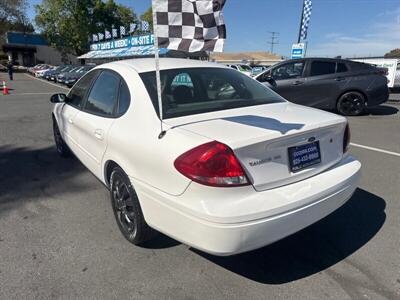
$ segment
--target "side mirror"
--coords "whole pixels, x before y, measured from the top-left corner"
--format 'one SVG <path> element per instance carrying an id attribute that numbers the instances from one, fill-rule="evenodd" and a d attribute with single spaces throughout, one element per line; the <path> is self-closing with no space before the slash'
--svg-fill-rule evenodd
<path id="1" fill-rule="evenodd" d="M 266 73 L 263 78 L 264 80 L 265 81 L 270 83 L 275 82 L 275 81 L 271 74 L 270 73 Z"/>
<path id="2" fill-rule="evenodd" d="M 50 102 L 53 103 L 62 103 L 66 102 L 67 98 L 68 97 L 64 94 L 60 93 L 59 94 L 55 94 L 50 97 Z"/>
<path id="3" fill-rule="evenodd" d="M 277 85 L 277 84 L 274 78 L 271 74 L 271 73 L 268 72 L 263 75 L 263 82 L 268 82 L 272 87 L 276 87 Z"/>

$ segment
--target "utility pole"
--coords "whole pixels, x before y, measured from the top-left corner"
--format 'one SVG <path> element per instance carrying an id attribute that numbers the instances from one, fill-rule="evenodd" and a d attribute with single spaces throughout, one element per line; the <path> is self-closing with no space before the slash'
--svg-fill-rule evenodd
<path id="1" fill-rule="evenodd" d="M 271 48 L 270 52 L 273 54 L 274 52 L 274 47 L 276 44 L 280 44 L 279 43 L 278 39 L 279 33 L 280 32 L 270 31 L 269 32 L 271 36 L 270 37 L 270 41 L 266 43 L 270 44 Z"/>

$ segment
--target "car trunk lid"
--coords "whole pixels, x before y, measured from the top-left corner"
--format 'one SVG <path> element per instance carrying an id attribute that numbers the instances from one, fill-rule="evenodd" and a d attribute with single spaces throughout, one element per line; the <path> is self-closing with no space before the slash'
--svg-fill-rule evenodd
<path id="1" fill-rule="evenodd" d="M 165 123 L 173 127 L 179 127 L 186 130 L 223 143 L 231 147 L 245 170 L 256 190 L 261 191 L 295 182 L 320 173 L 338 162 L 343 157 L 343 137 L 346 121 L 343 117 L 314 109 L 288 103 L 280 103 L 249 107 L 165 120 Z M 295 171 L 291 169 L 288 149 L 293 148 L 291 152 L 298 150 L 293 147 L 301 147 L 304 145 L 319 146 L 320 154 L 320 161 L 314 164 Z M 298 148 L 299 151 L 308 151 Z"/>

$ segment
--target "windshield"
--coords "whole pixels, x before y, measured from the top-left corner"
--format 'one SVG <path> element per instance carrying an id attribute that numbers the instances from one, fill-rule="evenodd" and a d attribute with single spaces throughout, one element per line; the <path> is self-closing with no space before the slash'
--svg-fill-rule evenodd
<path id="1" fill-rule="evenodd" d="M 163 115 L 164 119 L 229 109 L 274 103 L 280 102 L 284 102 L 283 98 L 263 85 L 257 82 L 249 77 L 231 69 L 219 68 L 189 68 L 187 69 L 177 69 L 161 71 L 162 98 L 163 104 Z M 140 75 L 150 96 L 156 111 L 158 112 L 158 105 L 155 72 L 140 73 Z"/>

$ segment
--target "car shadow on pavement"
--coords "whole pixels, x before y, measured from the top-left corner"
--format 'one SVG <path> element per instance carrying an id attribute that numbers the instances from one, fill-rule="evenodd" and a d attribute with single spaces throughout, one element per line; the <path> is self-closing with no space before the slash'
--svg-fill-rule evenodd
<path id="1" fill-rule="evenodd" d="M 174 247 L 180 245 L 181 243 L 161 233 L 157 232 L 156 236 L 152 239 L 140 245 L 141 248 L 157 250 L 160 249 L 165 249 Z"/>
<path id="2" fill-rule="evenodd" d="M 352 198 L 342 207 L 327 217 L 311 226 L 293 235 L 266 247 L 250 252 L 229 257 L 219 257 L 211 255 L 192 249 L 196 253 L 216 264 L 230 271 L 254 281 L 266 284 L 283 284 L 304 278 L 325 270 L 348 257 L 369 242 L 378 232 L 385 222 L 386 216 L 385 211 L 386 203 L 382 198 L 358 188 Z"/>
<path id="3" fill-rule="evenodd" d="M 78 180 L 72 180 L 86 169 L 74 158 L 70 158 L 64 159 L 59 157 L 54 147 L 50 147 L 38 149 L 8 146 L 0 146 L 0 216 L 11 209 L 18 208 L 21 203 L 25 201 L 32 201 L 32 199 L 39 199 L 45 196 L 50 197 L 55 197 L 60 193 L 83 190 L 88 187 Z"/>
<path id="4" fill-rule="evenodd" d="M 368 109 L 365 114 L 366 115 L 379 116 L 394 115 L 398 113 L 399 111 L 399 109 L 395 107 L 386 105 L 379 105 L 379 106 L 368 108 Z"/>

